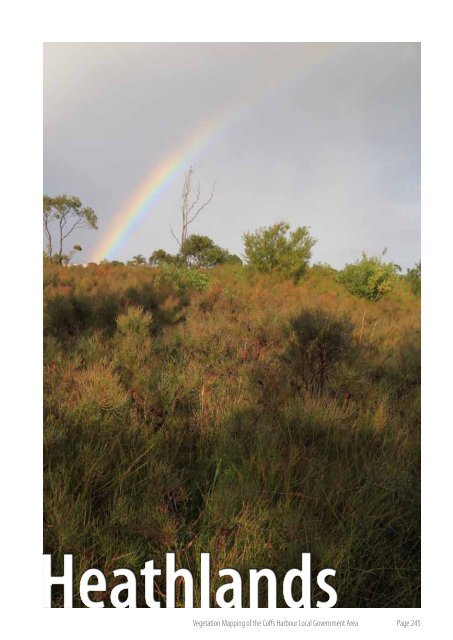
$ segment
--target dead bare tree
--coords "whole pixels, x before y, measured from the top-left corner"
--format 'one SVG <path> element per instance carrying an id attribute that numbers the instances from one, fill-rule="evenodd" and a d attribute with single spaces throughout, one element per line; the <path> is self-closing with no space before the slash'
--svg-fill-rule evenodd
<path id="1" fill-rule="evenodd" d="M 184 175 L 184 178 L 182 194 L 182 209 L 181 207 L 182 220 L 181 235 L 179 240 L 170 225 L 171 233 L 181 249 L 188 236 L 188 230 L 189 226 L 197 217 L 204 208 L 212 201 L 216 182 L 213 183 L 210 196 L 206 201 L 200 204 L 201 190 L 199 183 L 191 203 L 193 167 L 191 165 Z"/>

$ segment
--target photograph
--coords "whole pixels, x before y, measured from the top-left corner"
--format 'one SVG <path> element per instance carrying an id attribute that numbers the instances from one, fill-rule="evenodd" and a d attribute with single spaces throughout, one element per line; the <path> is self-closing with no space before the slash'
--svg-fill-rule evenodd
<path id="1" fill-rule="evenodd" d="M 294 618 L 302 633 L 320 609 L 414 609 L 411 619 L 418 627 L 421 588 L 421 42 L 220 42 L 47 41 L 42 44 L 43 64 L 43 423 L 42 464 L 44 606 L 49 608 L 312 609 L 311 618 Z M 194 616 L 193 627 L 201 633 L 222 624 L 220 617 Z"/>

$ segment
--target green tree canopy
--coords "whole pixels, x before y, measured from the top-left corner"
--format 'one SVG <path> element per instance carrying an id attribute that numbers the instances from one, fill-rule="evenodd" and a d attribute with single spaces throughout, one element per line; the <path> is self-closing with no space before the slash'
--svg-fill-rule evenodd
<path id="1" fill-rule="evenodd" d="M 245 233 L 243 237 L 247 262 L 251 266 L 264 273 L 277 272 L 297 280 L 305 271 L 311 256 L 311 251 L 316 241 L 310 234 L 308 227 L 298 227 L 291 232 L 289 223 L 283 221 L 268 227 L 262 227 L 254 232 Z"/>
<path id="2" fill-rule="evenodd" d="M 52 197 L 45 195 L 43 197 L 43 217 L 44 231 L 47 242 L 47 255 L 62 263 L 67 257 L 63 252 L 63 247 L 65 239 L 77 229 L 97 229 L 97 217 L 92 208 L 88 207 L 83 207 L 80 199 L 74 196 L 68 196 L 64 194 L 60 196 Z M 80 245 L 74 245 L 75 250 L 81 250 Z"/>
<path id="3" fill-rule="evenodd" d="M 176 257 L 168 253 L 162 249 L 156 249 L 151 255 L 148 260 L 148 261 L 151 266 L 159 266 L 165 264 L 170 264 L 175 262 Z"/>
<path id="4" fill-rule="evenodd" d="M 143 265 L 147 264 L 146 258 L 141 254 L 140 254 L 133 256 L 131 260 L 126 263 L 129 265 L 136 266 Z"/>
<path id="5" fill-rule="evenodd" d="M 181 247 L 181 257 L 188 263 L 197 266 L 209 268 L 217 265 L 239 260 L 236 256 L 231 256 L 227 250 L 222 248 L 215 244 L 213 240 L 206 236 L 196 235 L 190 235 L 183 243 Z"/>

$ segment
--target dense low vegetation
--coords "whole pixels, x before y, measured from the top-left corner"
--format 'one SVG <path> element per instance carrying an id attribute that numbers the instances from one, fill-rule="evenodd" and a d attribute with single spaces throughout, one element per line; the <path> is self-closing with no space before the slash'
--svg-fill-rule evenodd
<path id="1" fill-rule="evenodd" d="M 314 573 L 325 567 L 335 568 L 339 607 L 420 607 L 420 301 L 410 280 L 396 275 L 386 296 L 354 296 L 331 268 L 309 267 L 299 281 L 230 264 L 203 271 L 167 263 L 159 267 L 112 264 L 64 267 L 46 260 L 44 269 L 45 337 L 44 361 L 45 407 L 44 445 L 45 551 L 53 554 L 55 571 L 61 571 L 63 553 L 74 553 L 75 584 L 85 570 L 95 566 L 105 573 L 126 566 L 137 571 L 148 558 L 163 566 L 166 551 L 175 551 L 178 563 L 198 575 L 199 552 L 210 551 L 213 575 L 219 568 L 234 567 L 245 575 L 249 568 L 271 567 L 280 577 L 290 568 L 300 566 L 301 552 L 311 552 Z M 63 599 L 57 591 L 56 606 Z"/>

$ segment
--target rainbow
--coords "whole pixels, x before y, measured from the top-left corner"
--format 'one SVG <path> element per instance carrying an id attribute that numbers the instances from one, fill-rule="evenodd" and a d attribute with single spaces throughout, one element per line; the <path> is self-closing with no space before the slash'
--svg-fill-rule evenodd
<path id="1" fill-rule="evenodd" d="M 148 173 L 114 216 L 110 225 L 91 255 L 91 262 L 99 262 L 105 258 L 110 259 L 116 254 L 119 248 L 141 221 L 150 211 L 168 187 L 184 170 L 193 161 L 229 127 L 262 98 L 266 97 L 269 93 L 297 78 L 301 70 L 301 66 L 277 80 L 267 81 L 247 92 L 244 96 L 228 105 L 209 120 L 205 122 L 180 146 L 164 157 L 157 166 L 153 166 Z M 318 61 L 330 52 L 331 46 L 325 46 L 320 53 L 316 48 L 311 50 L 312 55 L 305 56 L 305 63 L 313 62 L 313 57 Z"/>
<path id="2" fill-rule="evenodd" d="M 207 123 L 205 123 L 178 148 L 163 158 L 159 164 L 151 169 L 132 194 L 125 202 L 115 216 L 107 232 L 92 254 L 91 261 L 98 262 L 105 258 L 110 259 L 134 229 L 151 209 L 175 178 L 183 173 L 187 163 L 194 160 L 208 144 L 212 144 L 230 123 L 241 114 L 242 109 L 238 106 L 234 109 L 226 109 L 218 114 Z"/>

